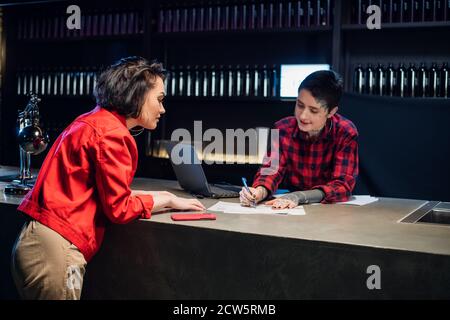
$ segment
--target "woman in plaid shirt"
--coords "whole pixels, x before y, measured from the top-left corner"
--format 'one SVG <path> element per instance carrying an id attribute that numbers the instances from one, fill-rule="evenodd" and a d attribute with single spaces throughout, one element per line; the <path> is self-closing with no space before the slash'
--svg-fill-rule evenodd
<path id="1" fill-rule="evenodd" d="M 271 200 L 265 203 L 277 208 L 292 208 L 300 204 L 317 202 L 332 203 L 348 200 L 355 185 L 355 181 L 358 174 L 358 131 L 352 122 L 337 113 L 340 99 L 342 95 L 343 85 L 341 77 L 333 71 L 317 71 L 306 77 L 299 87 L 294 116 L 284 118 L 275 123 L 275 129 L 279 130 L 279 141 L 272 141 L 271 150 L 276 150 L 280 152 L 269 152 L 255 177 L 250 193 L 243 188 L 240 193 L 241 204 L 247 206 L 263 201 L 276 191 L 281 183 L 290 190 L 297 190 L 280 198 Z M 271 167 L 275 158 L 278 162 L 278 167 L 267 175 L 267 169 Z"/>

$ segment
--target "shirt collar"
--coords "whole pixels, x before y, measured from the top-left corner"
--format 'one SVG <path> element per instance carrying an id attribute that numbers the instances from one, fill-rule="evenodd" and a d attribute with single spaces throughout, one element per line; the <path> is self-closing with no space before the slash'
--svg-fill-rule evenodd
<path id="1" fill-rule="evenodd" d="M 126 128 L 127 126 L 126 122 L 126 118 L 125 116 L 118 113 L 116 112 L 118 111 L 112 111 L 105 109 L 98 105 L 97 105 L 95 109 L 96 111 L 103 110 L 107 112 L 109 112 L 115 116 Z"/>
<path id="2" fill-rule="evenodd" d="M 333 127 L 333 120 L 334 116 L 330 117 L 332 118 L 327 119 L 326 123 L 324 127 L 317 138 L 313 140 L 310 140 L 308 135 L 307 133 L 300 130 L 296 121 L 295 126 L 293 134 L 293 138 L 298 138 L 304 141 L 309 142 L 314 142 L 324 140 L 328 140 L 331 134 L 331 131 Z"/>

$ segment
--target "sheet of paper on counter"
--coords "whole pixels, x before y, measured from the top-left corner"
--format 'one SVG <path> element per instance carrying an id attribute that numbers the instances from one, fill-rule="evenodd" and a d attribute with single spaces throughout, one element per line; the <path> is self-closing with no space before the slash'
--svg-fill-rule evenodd
<path id="1" fill-rule="evenodd" d="M 361 206 L 375 202 L 379 200 L 378 198 L 370 196 L 371 195 L 354 195 L 356 196 L 352 196 L 349 201 L 343 202 L 339 202 L 336 204 L 352 205 Z"/>
<path id="2" fill-rule="evenodd" d="M 304 215 L 306 214 L 304 210 L 303 206 L 298 206 L 294 208 L 290 209 L 280 209 L 276 210 L 269 206 L 262 204 L 258 205 L 255 208 L 251 207 L 246 207 L 242 206 L 238 203 L 232 203 L 220 201 L 209 208 L 208 207 L 208 211 L 214 211 L 235 214 L 271 214 L 294 215 Z"/>

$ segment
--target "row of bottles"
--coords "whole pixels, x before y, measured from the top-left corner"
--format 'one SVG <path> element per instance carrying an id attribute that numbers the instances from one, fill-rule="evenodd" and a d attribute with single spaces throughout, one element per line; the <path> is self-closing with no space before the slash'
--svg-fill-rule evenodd
<path id="1" fill-rule="evenodd" d="M 300 1 L 282 1 L 278 2 L 258 1 L 253 1 L 245 4 L 238 0 L 233 3 L 219 4 L 214 4 L 210 2 L 206 6 L 189 5 L 166 5 L 160 8 L 158 15 L 158 32 L 188 32 L 205 31 L 261 29 L 286 28 L 298 28 L 314 26 L 330 26 L 332 11 L 330 0 L 304 0 Z"/>
<path id="2" fill-rule="evenodd" d="M 66 23 L 69 16 L 63 12 L 52 16 L 31 16 L 19 19 L 17 33 L 18 39 L 52 39 L 78 37 L 105 36 L 126 35 L 143 33 L 143 18 L 142 13 L 136 11 L 118 12 L 120 11 L 97 12 L 85 13 L 81 10 L 80 29 L 68 29 Z"/>
<path id="3" fill-rule="evenodd" d="M 417 66 L 412 62 L 407 66 L 401 62 L 396 69 L 391 62 L 387 67 L 378 63 L 376 67 L 369 63 L 365 69 L 361 64 L 356 67 L 354 71 L 353 82 L 353 89 L 355 93 L 389 96 L 412 97 L 437 97 L 450 98 L 450 70 L 447 62 L 445 62 L 440 66 L 433 62 L 429 68 L 424 62 Z"/>
<path id="4" fill-rule="evenodd" d="M 450 21 L 450 1 L 446 0 L 353 0 L 351 12 L 351 23 L 356 24 L 365 24 L 369 14 L 367 14 L 367 8 L 371 5 L 378 5 L 381 10 L 381 18 L 383 23 L 406 23 L 415 22 L 438 21 Z"/>
<path id="5" fill-rule="evenodd" d="M 268 67 L 267 65 L 259 66 L 258 65 L 252 66 L 247 65 L 243 67 L 238 65 L 234 66 L 193 66 L 188 65 L 169 69 L 168 78 L 166 81 L 166 91 L 169 96 L 215 97 L 278 97 L 279 78 L 277 66 Z"/>
<path id="6" fill-rule="evenodd" d="M 97 79 L 97 71 L 86 68 L 71 69 L 67 68 L 61 70 L 41 70 L 25 69 L 18 72 L 17 77 L 17 87 L 16 91 L 18 95 L 26 95 L 32 92 L 39 95 L 56 96 L 81 96 L 92 95 Z"/>

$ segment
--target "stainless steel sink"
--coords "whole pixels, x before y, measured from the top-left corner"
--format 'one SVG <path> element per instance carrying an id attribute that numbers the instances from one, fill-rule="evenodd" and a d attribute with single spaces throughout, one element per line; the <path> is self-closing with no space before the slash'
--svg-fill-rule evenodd
<path id="1" fill-rule="evenodd" d="M 450 202 L 429 201 L 425 203 L 425 204 L 406 216 L 399 222 L 406 223 L 421 223 L 443 225 L 450 225 Z"/>

